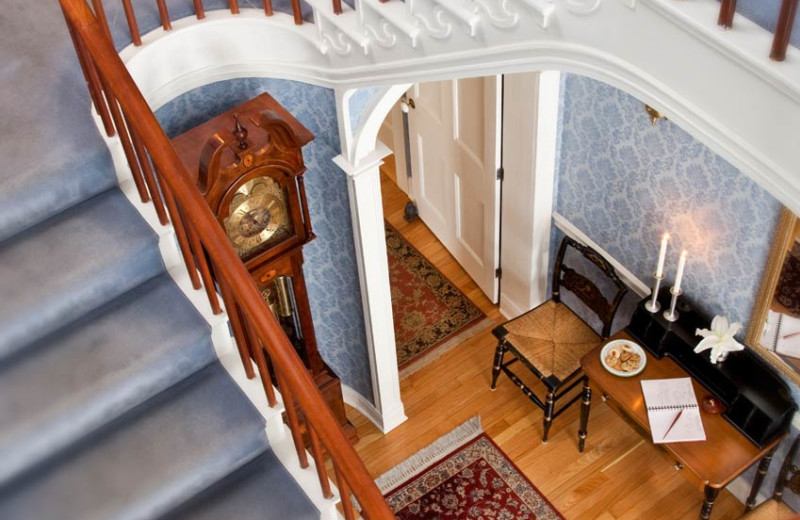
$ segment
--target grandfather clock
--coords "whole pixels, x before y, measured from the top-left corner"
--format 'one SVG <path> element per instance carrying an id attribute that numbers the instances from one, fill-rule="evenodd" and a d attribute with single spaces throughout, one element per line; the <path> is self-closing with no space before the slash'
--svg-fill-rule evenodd
<path id="1" fill-rule="evenodd" d="M 356 431 L 346 418 L 339 379 L 319 356 L 303 271 L 303 247 L 315 238 L 309 215 L 303 178 L 306 169 L 301 149 L 315 137 L 308 130 L 268 94 L 261 95 L 173 139 L 172 143 L 202 194 L 274 313 L 351 441 L 357 440 Z"/>

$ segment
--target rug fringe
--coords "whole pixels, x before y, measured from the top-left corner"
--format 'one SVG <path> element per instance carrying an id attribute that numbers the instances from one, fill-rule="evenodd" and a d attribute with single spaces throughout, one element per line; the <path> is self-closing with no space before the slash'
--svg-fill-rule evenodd
<path id="1" fill-rule="evenodd" d="M 479 416 L 476 415 L 450 432 L 439 438 L 433 443 L 419 451 L 379 477 L 375 481 L 382 494 L 386 494 L 390 490 L 420 473 L 428 467 L 442 459 L 459 447 L 469 442 L 483 432 Z"/>

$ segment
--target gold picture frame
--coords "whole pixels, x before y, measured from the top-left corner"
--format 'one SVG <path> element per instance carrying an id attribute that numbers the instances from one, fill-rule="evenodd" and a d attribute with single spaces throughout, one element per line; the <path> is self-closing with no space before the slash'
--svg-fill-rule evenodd
<path id="1" fill-rule="evenodd" d="M 785 206 L 779 217 L 773 242 L 768 258 L 765 270 L 746 334 L 745 343 L 754 350 L 765 360 L 796 384 L 800 386 L 800 368 L 795 368 L 775 352 L 761 345 L 760 340 L 762 333 L 784 263 L 787 254 L 796 239 L 800 225 L 798 225 L 798 217 Z"/>

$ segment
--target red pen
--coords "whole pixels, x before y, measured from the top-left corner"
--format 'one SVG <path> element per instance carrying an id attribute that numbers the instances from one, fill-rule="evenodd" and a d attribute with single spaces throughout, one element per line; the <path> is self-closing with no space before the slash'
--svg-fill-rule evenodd
<path id="1" fill-rule="evenodd" d="M 671 430 L 673 428 L 680 418 L 683 412 L 683 409 L 681 409 L 676 416 L 665 433 L 662 439 L 662 440 L 666 440 L 667 436 Z"/>

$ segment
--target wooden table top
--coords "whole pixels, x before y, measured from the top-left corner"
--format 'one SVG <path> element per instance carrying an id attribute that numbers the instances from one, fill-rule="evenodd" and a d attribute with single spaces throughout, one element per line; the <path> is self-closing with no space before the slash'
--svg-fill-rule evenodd
<path id="1" fill-rule="evenodd" d="M 722 416 L 709 414 L 701 409 L 701 416 L 706 435 L 707 441 L 659 444 L 704 484 L 716 488 L 722 488 L 762 457 L 781 441 L 782 436 L 760 450 Z M 589 378 L 595 400 L 602 394 L 609 396 L 617 406 L 648 434 L 648 440 L 652 441 L 640 380 L 644 379 L 656 379 L 690 377 L 688 373 L 668 357 L 657 359 L 645 351 L 648 358 L 643 373 L 633 377 L 620 377 L 612 374 L 603 367 L 600 358 L 601 345 L 584 356 L 581 361 L 584 371 Z M 694 379 L 693 384 L 698 401 L 710 393 Z M 624 332 L 611 338 L 633 340 Z M 591 442 L 591 434 L 586 441 Z"/>

